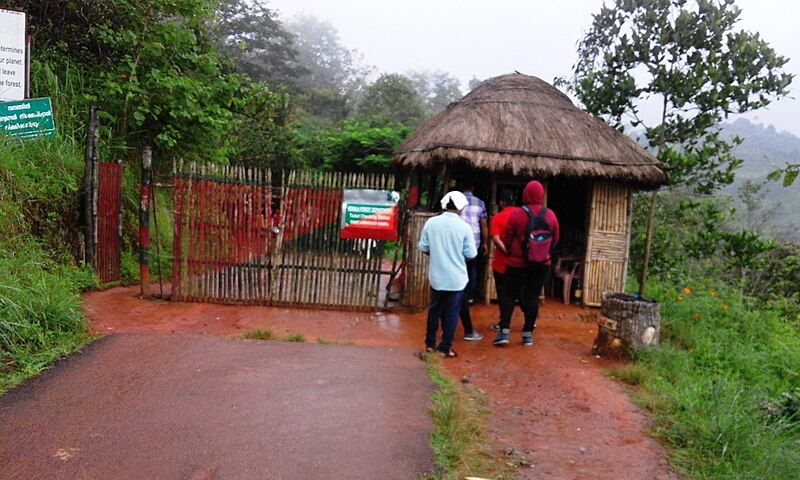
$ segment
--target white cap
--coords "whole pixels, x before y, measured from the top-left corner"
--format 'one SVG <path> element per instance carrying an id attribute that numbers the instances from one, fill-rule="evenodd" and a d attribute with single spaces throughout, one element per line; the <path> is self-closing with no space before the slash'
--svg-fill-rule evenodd
<path id="1" fill-rule="evenodd" d="M 443 209 L 447 209 L 447 205 L 451 200 L 457 209 L 460 210 L 467 206 L 469 202 L 466 197 L 462 192 L 458 191 L 451 191 L 446 194 L 441 201 L 441 205 Z"/>

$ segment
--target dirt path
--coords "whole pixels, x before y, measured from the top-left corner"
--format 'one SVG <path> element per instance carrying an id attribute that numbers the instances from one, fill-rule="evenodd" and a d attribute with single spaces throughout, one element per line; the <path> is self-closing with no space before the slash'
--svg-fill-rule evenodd
<path id="1" fill-rule="evenodd" d="M 407 349 L 232 340 L 197 334 L 132 334 L 107 336 L 0 398 L 0 479 L 242 479 L 413 479 L 433 467 L 433 456 L 427 443 L 432 427 L 427 412 L 432 385 L 421 362 Z"/>
<path id="2" fill-rule="evenodd" d="M 496 321 L 496 306 L 474 306 L 473 315 L 477 328 L 488 338 L 476 343 L 458 341 L 455 347 L 460 354 L 460 358 L 445 363 L 447 371 L 457 379 L 464 379 L 486 391 L 492 413 L 488 424 L 503 447 L 521 452 L 534 466 L 519 471 L 522 478 L 541 479 L 645 480 L 678 478 L 668 469 L 664 450 L 645 433 L 647 419 L 629 400 L 619 385 L 602 374 L 609 363 L 590 355 L 589 350 L 596 331 L 592 312 L 549 301 L 542 310 L 534 348 L 514 343 L 501 349 L 492 346 L 489 325 Z M 257 307 L 238 307 L 215 305 L 140 301 L 135 296 L 135 289 L 115 289 L 86 296 L 86 309 L 96 332 L 205 332 L 215 335 L 235 335 L 259 328 L 271 328 L 277 336 L 294 331 L 304 332 L 312 341 L 318 337 L 361 344 L 420 348 L 422 342 L 425 319 L 424 312 L 416 314 L 375 314 Z M 512 337 L 515 343 L 522 320 L 515 316 Z"/>

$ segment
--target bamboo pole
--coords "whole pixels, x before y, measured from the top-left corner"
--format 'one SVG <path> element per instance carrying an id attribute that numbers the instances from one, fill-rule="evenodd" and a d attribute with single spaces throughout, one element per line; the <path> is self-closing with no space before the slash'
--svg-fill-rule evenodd
<path id="1" fill-rule="evenodd" d="M 83 203 L 84 229 L 84 260 L 86 264 L 96 267 L 95 258 L 95 254 L 94 233 L 96 225 L 93 221 L 93 215 L 94 187 L 95 183 L 94 179 L 95 169 L 94 164 L 97 135 L 98 120 L 96 104 L 92 104 L 90 108 L 87 129 L 87 135 L 84 158 L 85 164 L 83 187 L 84 191 Z"/>
<path id="2" fill-rule="evenodd" d="M 151 182 L 152 152 L 150 147 L 145 147 L 142 153 L 142 166 L 140 196 L 139 223 L 139 233 L 140 255 L 139 261 L 140 269 L 140 294 L 142 298 L 150 298 L 149 271 L 149 213 L 151 186 Z"/>

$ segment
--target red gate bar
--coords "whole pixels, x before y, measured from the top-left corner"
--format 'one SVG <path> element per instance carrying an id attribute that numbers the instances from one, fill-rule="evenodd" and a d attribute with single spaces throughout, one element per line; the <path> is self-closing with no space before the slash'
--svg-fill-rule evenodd
<path id="1" fill-rule="evenodd" d="M 120 282 L 120 209 L 122 170 L 122 165 L 114 162 L 99 162 L 97 235 L 98 241 L 97 250 L 96 269 L 102 283 Z"/>

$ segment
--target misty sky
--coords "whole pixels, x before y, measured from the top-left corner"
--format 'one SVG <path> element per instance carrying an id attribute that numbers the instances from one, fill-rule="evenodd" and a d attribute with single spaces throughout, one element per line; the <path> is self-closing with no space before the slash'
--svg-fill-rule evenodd
<path id="1" fill-rule="evenodd" d="M 552 83 L 553 77 L 568 75 L 576 57 L 576 44 L 590 25 L 592 14 L 599 11 L 603 0 L 404 0 L 400 1 L 332 0 L 269 0 L 268 4 L 286 18 L 299 13 L 308 13 L 333 23 L 338 29 L 343 46 L 361 51 L 366 63 L 376 66 L 380 72 L 393 73 L 424 69 L 447 71 L 461 80 L 465 88 L 468 80 L 474 76 L 483 79 L 517 70 Z M 800 1 L 778 0 L 738 0 L 737 4 L 742 8 L 740 27 L 759 32 L 779 53 L 791 59 L 785 68 L 788 72 L 798 74 L 792 87 L 792 97 L 800 93 L 800 30 L 796 27 L 800 14 Z M 800 135 L 800 99 L 785 98 L 762 110 L 746 115 L 752 120 Z"/>

